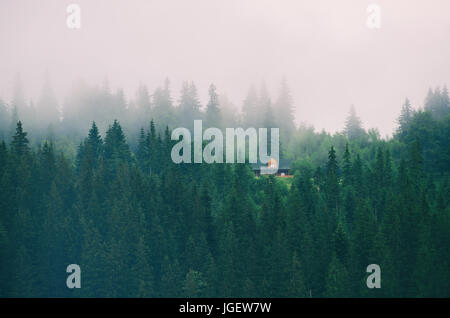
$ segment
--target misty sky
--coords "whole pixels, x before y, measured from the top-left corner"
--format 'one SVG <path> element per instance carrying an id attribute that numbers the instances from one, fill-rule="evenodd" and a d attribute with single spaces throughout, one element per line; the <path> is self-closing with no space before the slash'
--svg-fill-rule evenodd
<path id="1" fill-rule="evenodd" d="M 297 123 L 304 121 L 332 132 L 342 129 L 350 104 L 354 105 L 366 128 L 378 127 L 383 135 L 391 133 L 405 97 L 409 97 L 414 108 L 422 105 L 429 86 L 450 85 L 450 0 L 387 0 L 383 1 L 347 0 L 334 1 L 268 0 L 154 0 L 141 1 L 59 0 L 0 0 L 0 97 L 10 100 L 16 75 L 20 74 L 27 97 L 37 101 L 47 71 L 60 101 L 68 92 L 74 80 L 81 77 L 91 84 L 101 84 L 106 76 L 109 80 L 111 88 L 123 87 L 128 97 L 133 97 L 139 83 L 144 83 L 152 90 L 163 83 L 166 76 L 170 78 L 176 101 L 182 80 L 193 80 L 198 87 L 202 102 L 206 101 L 208 85 L 212 82 L 240 108 L 251 83 L 259 87 L 264 80 L 274 98 L 282 76 L 287 78 L 295 102 Z M 81 30 L 71 30 L 66 27 L 66 8 L 72 2 L 81 6 Z M 381 5 L 382 22 L 381 29 L 373 30 L 366 27 L 367 14 L 366 9 L 371 2 Z"/>

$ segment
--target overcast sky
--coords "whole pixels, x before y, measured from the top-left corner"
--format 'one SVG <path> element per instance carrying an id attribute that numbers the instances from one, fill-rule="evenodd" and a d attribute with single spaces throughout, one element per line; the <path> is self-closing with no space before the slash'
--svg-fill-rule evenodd
<path id="1" fill-rule="evenodd" d="M 295 102 L 297 123 L 304 121 L 331 132 L 342 129 L 350 104 L 354 105 L 366 128 L 378 127 L 383 135 L 391 133 L 405 97 L 409 97 L 414 107 L 422 106 L 428 87 L 446 84 L 450 86 L 450 0 L 379 0 L 375 1 L 355 0 L 304 1 L 298 0 L 150 0 L 143 1 L 80 0 L 0 0 L 0 97 L 10 99 L 16 74 L 20 74 L 28 98 L 37 99 L 47 71 L 61 102 L 74 80 L 81 77 L 91 84 L 101 84 L 106 76 L 112 88 L 123 87 L 128 97 L 132 97 L 139 83 L 145 83 L 151 91 L 169 76 L 175 99 L 183 80 L 193 80 L 197 85 L 202 101 L 206 100 L 208 85 L 212 82 L 240 108 L 251 83 L 259 87 L 264 80 L 274 98 L 283 75 L 288 80 Z M 72 2 L 81 6 L 81 29 L 68 29 L 66 8 Z M 366 10 L 370 2 L 381 6 L 381 29 L 369 29 L 366 25 L 368 14 Z"/>

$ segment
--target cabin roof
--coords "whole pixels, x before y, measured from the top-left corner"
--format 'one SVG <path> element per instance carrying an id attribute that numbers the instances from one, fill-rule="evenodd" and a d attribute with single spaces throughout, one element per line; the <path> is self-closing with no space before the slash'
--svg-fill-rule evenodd
<path id="1" fill-rule="evenodd" d="M 278 169 L 290 169 L 292 161 L 293 160 L 287 159 L 280 159 Z M 265 165 L 267 164 L 256 163 L 252 163 L 254 164 L 251 164 L 253 170 L 260 170 L 261 165 L 267 166 Z"/>

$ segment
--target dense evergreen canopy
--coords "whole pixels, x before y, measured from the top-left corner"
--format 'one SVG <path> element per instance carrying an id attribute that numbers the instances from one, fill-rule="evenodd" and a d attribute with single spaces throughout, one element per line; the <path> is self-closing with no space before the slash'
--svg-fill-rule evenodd
<path id="1" fill-rule="evenodd" d="M 292 103 L 285 81 L 275 103 L 262 91 L 251 90 L 244 106 L 244 117 L 236 122 L 225 122 L 221 116 L 227 112 L 213 85 L 210 89 L 206 112 L 201 111 L 194 83 L 185 84 L 179 106 L 174 107 L 168 81 L 151 96 L 142 85 L 134 107 L 125 107 L 126 102 L 120 92 L 111 93 L 107 87 L 79 92 L 65 102 L 74 107 L 64 113 L 63 121 L 54 123 L 54 133 L 44 132 L 24 112 L 24 99 L 18 93 L 9 109 L 0 99 L 0 127 L 5 140 L 0 143 L 0 296 L 61 297 L 206 297 L 227 296 L 242 297 L 450 297 L 450 227 L 449 182 L 450 160 L 449 145 L 450 123 L 447 89 L 431 91 L 424 110 L 416 110 L 406 101 L 399 119 L 399 128 L 393 138 L 382 141 L 375 131 L 366 132 L 352 110 L 344 134 L 315 133 L 312 127 L 294 127 L 292 121 Z M 286 128 L 290 135 L 282 138 L 283 157 L 292 159 L 294 178 L 255 177 L 248 164 L 174 164 L 169 157 L 174 142 L 170 140 L 170 129 L 177 125 L 192 126 L 192 120 L 204 116 L 210 125 L 248 126 L 266 121 Z M 66 287 L 66 266 L 73 263 L 81 265 L 83 288 L 71 290 Z M 380 264 L 383 288 L 369 290 L 366 285 L 368 264 Z M 284 108 L 286 125 L 276 122 L 280 117 L 268 115 L 273 107 Z M 14 121 L 14 132 L 9 128 Z"/>

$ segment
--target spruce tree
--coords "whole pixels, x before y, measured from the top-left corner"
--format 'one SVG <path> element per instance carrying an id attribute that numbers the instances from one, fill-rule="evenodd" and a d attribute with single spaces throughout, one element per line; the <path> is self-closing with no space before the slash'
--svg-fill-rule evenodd
<path id="1" fill-rule="evenodd" d="M 354 106 L 352 105 L 350 109 L 349 114 L 346 120 L 344 132 L 349 140 L 354 140 L 362 138 L 366 134 L 364 129 L 362 127 L 362 123 L 360 119 L 357 115 Z"/>
<path id="2" fill-rule="evenodd" d="M 328 154 L 327 170 L 326 183 L 326 189 L 327 205 L 329 209 L 337 212 L 339 205 L 339 186 L 338 165 L 336 156 L 336 152 L 332 145 Z"/>
<path id="3" fill-rule="evenodd" d="M 11 143 L 11 146 L 13 150 L 13 153 L 18 157 L 20 157 L 25 154 L 29 152 L 29 145 L 28 147 L 29 142 L 27 136 L 27 132 L 24 132 L 23 130 L 21 121 L 18 121 L 17 124 L 16 128 L 16 132 Z"/>
<path id="4" fill-rule="evenodd" d="M 219 101 L 218 96 L 216 92 L 216 87 L 212 83 L 209 88 L 209 99 L 206 110 L 206 126 L 209 127 L 221 128 L 222 126 L 220 110 L 219 105 Z"/>
<path id="5" fill-rule="evenodd" d="M 412 108 L 411 107 L 410 102 L 408 98 L 406 98 L 404 103 L 402 107 L 401 113 L 397 120 L 398 124 L 397 133 L 400 138 L 404 138 L 408 131 L 409 125 L 413 117 L 414 112 Z"/>

